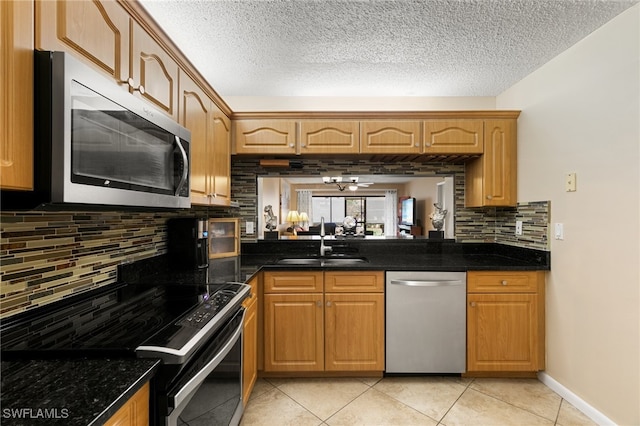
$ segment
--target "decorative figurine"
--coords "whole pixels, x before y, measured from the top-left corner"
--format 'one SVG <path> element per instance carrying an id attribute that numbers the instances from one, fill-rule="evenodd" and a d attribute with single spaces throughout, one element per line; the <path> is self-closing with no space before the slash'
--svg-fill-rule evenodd
<path id="1" fill-rule="evenodd" d="M 264 212 L 265 226 L 268 231 L 274 231 L 277 227 L 277 216 L 275 216 L 273 212 L 272 205 L 268 205 L 264 208 Z"/>
<path id="2" fill-rule="evenodd" d="M 436 209 L 430 216 L 432 224 L 436 231 L 441 231 L 444 225 L 445 218 L 448 211 L 442 209 L 442 206 L 438 203 L 433 203 Z"/>

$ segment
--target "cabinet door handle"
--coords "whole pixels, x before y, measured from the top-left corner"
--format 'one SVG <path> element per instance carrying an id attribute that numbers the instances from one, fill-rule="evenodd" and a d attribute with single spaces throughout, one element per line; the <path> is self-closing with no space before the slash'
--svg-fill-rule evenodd
<path id="1" fill-rule="evenodd" d="M 489 200 L 491 200 L 493 198 L 492 195 L 487 195 L 486 199 L 487 198 Z"/>
<path id="2" fill-rule="evenodd" d="M 295 146 L 295 144 L 291 143 L 289 145 L 290 148 L 294 148 Z"/>
<path id="3" fill-rule="evenodd" d="M 332 306 L 331 301 L 327 301 L 326 304 L 327 307 L 331 307 Z"/>
<path id="4" fill-rule="evenodd" d="M 317 307 L 322 307 L 322 301 L 317 301 L 316 303 Z"/>
<path id="5" fill-rule="evenodd" d="M 476 302 L 470 302 L 470 306 L 472 307 L 476 307 Z"/>
<path id="6" fill-rule="evenodd" d="M 506 286 L 508 284 L 507 280 L 502 280 L 501 283 L 501 285 Z"/>

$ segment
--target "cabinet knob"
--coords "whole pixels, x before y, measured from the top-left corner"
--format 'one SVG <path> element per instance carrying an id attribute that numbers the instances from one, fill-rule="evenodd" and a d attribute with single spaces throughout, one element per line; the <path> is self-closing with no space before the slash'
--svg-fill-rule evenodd
<path id="1" fill-rule="evenodd" d="M 415 147 L 419 147 L 419 143 L 417 141 L 414 145 Z"/>
<path id="2" fill-rule="evenodd" d="M 306 148 L 306 144 L 302 143 L 304 144 L 301 144 L 301 146 L 302 148 Z"/>
<path id="3" fill-rule="evenodd" d="M 486 199 L 487 198 L 489 200 L 491 200 L 493 198 L 492 195 L 487 195 Z"/>
<path id="4" fill-rule="evenodd" d="M 430 142 L 426 142 L 425 145 L 426 147 L 430 147 L 431 145 L 431 143 Z"/>
<path id="5" fill-rule="evenodd" d="M 331 305 L 331 301 L 327 301 L 326 304 L 327 307 L 331 307 L 332 303 Z"/>
<path id="6" fill-rule="evenodd" d="M 476 302 L 470 302 L 470 306 L 472 307 L 476 307 Z"/>
<path id="7" fill-rule="evenodd" d="M 290 148 L 294 148 L 295 146 L 295 144 L 291 143 L 289 145 Z"/>
<path id="8" fill-rule="evenodd" d="M 146 93 L 145 92 L 145 90 L 144 86 L 140 85 L 137 87 L 135 87 L 135 82 L 133 78 L 131 77 L 124 81 L 119 82 L 128 84 L 130 88 L 134 91 L 138 91 L 142 94 Z"/>
<path id="9" fill-rule="evenodd" d="M 501 285 L 506 286 L 508 284 L 507 280 L 502 280 L 501 283 Z"/>
<path id="10" fill-rule="evenodd" d="M 322 301 L 317 301 L 316 303 L 317 307 L 322 307 Z"/>

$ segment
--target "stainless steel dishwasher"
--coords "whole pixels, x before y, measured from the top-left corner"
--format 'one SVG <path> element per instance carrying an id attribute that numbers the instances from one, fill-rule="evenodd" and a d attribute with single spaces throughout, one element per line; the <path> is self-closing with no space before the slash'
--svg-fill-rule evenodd
<path id="1" fill-rule="evenodd" d="M 460 373 L 465 371 L 466 365 L 466 273 L 462 272 L 388 271 L 386 275 L 386 373 Z"/>

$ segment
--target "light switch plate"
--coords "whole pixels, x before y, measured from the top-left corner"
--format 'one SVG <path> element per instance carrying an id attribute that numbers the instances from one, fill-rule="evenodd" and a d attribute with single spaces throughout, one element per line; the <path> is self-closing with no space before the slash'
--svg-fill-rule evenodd
<path id="1" fill-rule="evenodd" d="M 249 234 L 254 234 L 254 222 L 250 221 L 247 221 L 246 224 L 246 233 Z"/>
<path id="2" fill-rule="evenodd" d="M 554 231 L 554 235 L 556 240 L 563 240 L 564 238 L 564 233 L 563 224 L 561 223 L 555 223 Z"/>
<path id="3" fill-rule="evenodd" d="M 577 190 L 577 186 L 576 179 L 577 178 L 576 173 L 567 173 L 565 177 L 565 186 L 566 192 L 574 192 Z"/>
<path id="4" fill-rule="evenodd" d="M 523 234 L 523 222 L 519 220 L 517 221 L 516 222 L 515 231 L 515 235 L 520 236 Z"/>

